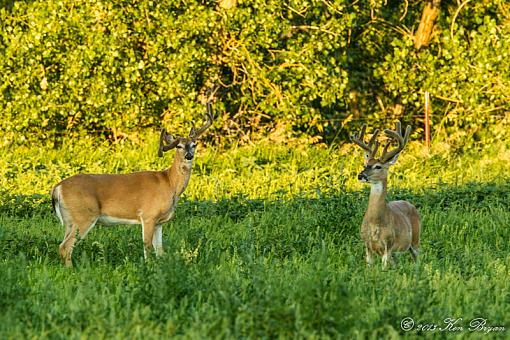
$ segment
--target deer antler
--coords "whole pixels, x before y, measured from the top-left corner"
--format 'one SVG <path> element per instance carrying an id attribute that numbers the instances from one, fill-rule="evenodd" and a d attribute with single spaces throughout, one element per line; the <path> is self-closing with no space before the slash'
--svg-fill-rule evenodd
<path id="1" fill-rule="evenodd" d="M 173 137 L 174 136 L 168 134 L 164 128 L 161 131 L 160 138 L 160 142 L 158 152 L 158 156 L 161 157 L 163 156 L 163 153 L 176 147 L 179 141 Z M 168 145 L 163 145 L 166 143 Z"/>
<path id="2" fill-rule="evenodd" d="M 360 132 L 359 136 L 355 133 L 351 136 L 351 140 L 363 149 L 367 158 L 368 159 L 373 158 L 375 156 L 379 146 L 379 142 L 376 140 L 379 133 L 378 129 L 375 130 L 368 144 L 364 142 L 364 135 L 366 131 L 366 124 L 363 124 Z"/>
<path id="3" fill-rule="evenodd" d="M 212 100 L 210 97 L 206 104 L 206 110 L 205 117 L 206 121 L 203 126 L 198 129 L 197 129 L 193 126 L 190 131 L 189 136 L 189 138 L 196 139 L 207 129 L 210 127 L 214 118 L 212 111 Z M 209 96 L 212 92 L 212 87 L 209 91 Z"/>
<path id="4" fill-rule="evenodd" d="M 396 161 L 400 152 L 403 150 L 408 141 L 411 129 L 410 125 L 407 126 L 404 137 L 402 136 L 401 125 L 400 121 L 397 121 L 395 130 L 385 129 L 384 131 L 387 136 L 391 138 L 388 140 L 384 147 L 382 155 L 379 162 L 385 163 L 391 160 Z M 392 140 L 396 140 L 398 143 L 398 147 L 388 152 L 388 148 Z"/>

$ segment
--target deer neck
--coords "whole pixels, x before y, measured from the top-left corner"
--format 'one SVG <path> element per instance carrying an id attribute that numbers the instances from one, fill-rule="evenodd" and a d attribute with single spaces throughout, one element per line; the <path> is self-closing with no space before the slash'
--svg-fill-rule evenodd
<path id="1" fill-rule="evenodd" d="M 384 217 L 386 209 L 386 203 L 387 181 L 385 178 L 384 180 L 372 183 L 371 184 L 371 188 L 368 205 L 368 208 L 366 212 L 366 218 L 371 221 L 381 221 Z"/>
<path id="2" fill-rule="evenodd" d="M 192 161 L 186 161 L 181 158 L 176 156 L 172 165 L 167 171 L 169 179 L 175 189 L 176 195 L 180 196 L 187 186 L 191 175 L 192 165 Z"/>

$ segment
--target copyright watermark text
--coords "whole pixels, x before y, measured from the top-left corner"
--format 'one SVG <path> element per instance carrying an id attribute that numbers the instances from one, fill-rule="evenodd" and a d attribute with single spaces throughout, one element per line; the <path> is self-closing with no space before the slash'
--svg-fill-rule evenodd
<path id="1" fill-rule="evenodd" d="M 401 320 L 400 326 L 403 331 L 408 332 L 412 331 L 419 332 L 461 332 L 482 333 L 486 334 L 493 333 L 501 333 L 506 331 L 506 327 L 501 325 L 496 325 L 492 324 L 485 318 L 480 317 L 466 320 L 460 317 L 448 317 L 440 322 L 417 322 L 411 317 L 406 317 Z"/>

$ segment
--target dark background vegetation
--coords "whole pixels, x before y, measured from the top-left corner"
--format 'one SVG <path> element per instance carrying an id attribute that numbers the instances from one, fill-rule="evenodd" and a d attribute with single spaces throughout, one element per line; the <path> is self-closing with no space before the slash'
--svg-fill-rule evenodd
<path id="1" fill-rule="evenodd" d="M 349 1 L 345 0 L 239 1 L 70 1 L 0 1 L 0 126 L 5 144 L 38 138 L 57 140 L 66 135 L 90 134 L 115 140 L 135 136 L 146 128 L 157 129 L 163 125 L 181 133 L 202 116 L 207 88 L 216 87 L 216 140 L 222 143 L 251 140 L 272 133 L 321 137 L 330 142 L 336 138 L 345 139 L 349 131 L 364 122 L 380 125 L 398 118 L 415 126 L 414 133 L 419 136 L 423 133 L 423 94 L 428 90 L 432 96 L 433 133 L 457 140 L 475 140 L 500 137 L 508 126 L 510 103 L 510 5 L 502 0 L 456 1 Z M 416 35 L 425 5 L 439 5 L 427 46 L 415 46 Z"/>

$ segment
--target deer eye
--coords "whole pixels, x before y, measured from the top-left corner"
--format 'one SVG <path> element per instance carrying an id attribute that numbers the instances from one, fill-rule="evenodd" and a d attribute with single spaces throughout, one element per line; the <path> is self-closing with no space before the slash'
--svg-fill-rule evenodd
<path id="1" fill-rule="evenodd" d="M 383 168 L 379 165 L 375 165 L 373 168 L 378 170 Z"/>
<path id="2" fill-rule="evenodd" d="M 182 149 L 183 147 L 183 146 L 179 144 L 179 145 L 176 146 L 177 149 Z"/>

